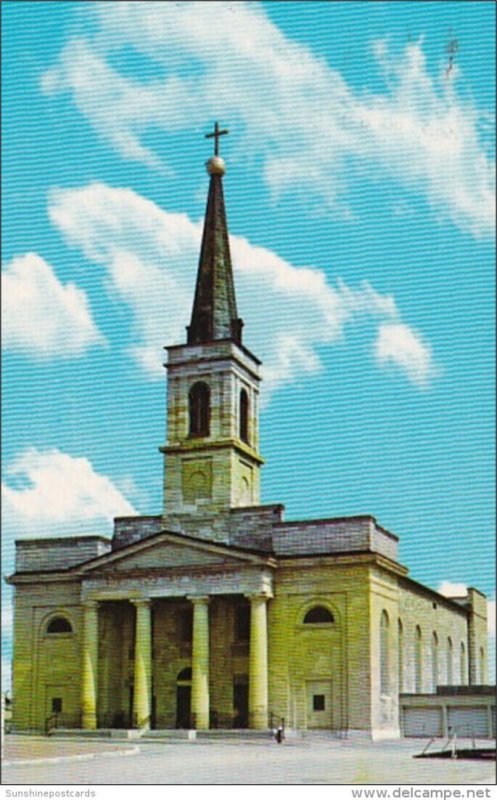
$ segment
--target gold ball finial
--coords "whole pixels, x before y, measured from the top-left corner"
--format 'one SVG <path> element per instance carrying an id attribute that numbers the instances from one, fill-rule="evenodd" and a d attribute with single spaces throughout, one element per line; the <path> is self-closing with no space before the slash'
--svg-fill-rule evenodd
<path id="1" fill-rule="evenodd" d="M 213 155 L 206 163 L 206 168 L 209 175 L 216 175 L 223 176 L 226 171 L 226 166 L 224 161 L 219 155 Z"/>

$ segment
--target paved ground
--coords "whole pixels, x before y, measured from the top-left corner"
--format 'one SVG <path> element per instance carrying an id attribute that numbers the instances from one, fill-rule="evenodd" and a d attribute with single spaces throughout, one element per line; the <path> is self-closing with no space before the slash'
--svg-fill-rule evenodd
<path id="1" fill-rule="evenodd" d="M 50 759 L 70 758 L 87 756 L 89 758 L 99 754 L 113 752 L 123 752 L 136 753 L 136 747 L 127 743 L 103 741 L 62 740 L 44 736 L 30 736 L 6 735 L 4 742 L 4 749 L 3 756 L 4 764 L 16 763 L 30 761 L 38 762 Z"/>
<path id="2" fill-rule="evenodd" d="M 34 743 L 36 738 L 11 736 L 7 740 L 2 784 L 75 784 L 79 785 L 132 784 L 337 784 L 406 783 L 431 784 L 493 784 L 495 780 L 495 762 L 460 761 L 431 759 L 425 760 L 413 759 L 413 754 L 420 753 L 427 740 L 404 740 L 386 743 L 375 743 L 346 740 L 287 740 L 281 746 L 270 740 L 250 740 L 159 742 L 121 743 L 99 741 L 36 740 L 38 764 L 19 763 L 12 755 L 16 748 L 25 748 L 26 744 L 15 744 L 20 739 Z M 55 758 L 55 754 L 66 757 L 54 763 L 48 763 L 42 758 Z M 43 741 L 48 749 L 43 753 Z M 488 740 L 479 745 L 489 746 Z"/>

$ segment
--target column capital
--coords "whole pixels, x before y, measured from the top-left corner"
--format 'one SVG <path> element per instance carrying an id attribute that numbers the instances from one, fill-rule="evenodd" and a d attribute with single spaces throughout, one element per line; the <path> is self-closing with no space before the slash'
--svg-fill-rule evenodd
<path id="1" fill-rule="evenodd" d="M 129 598 L 130 602 L 137 607 L 150 607 L 152 603 L 152 599 L 150 598 Z"/>
<path id="2" fill-rule="evenodd" d="M 270 595 L 264 592 L 260 591 L 260 592 L 245 593 L 245 597 L 251 602 L 253 601 L 260 600 L 267 602 L 271 599 Z"/>
<path id="3" fill-rule="evenodd" d="M 188 600 L 194 604 L 205 604 L 205 605 L 209 604 L 211 598 L 207 595 L 187 595 L 187 600 Z"/>
<path id="4" fill-rule="evenodd" d="M 91 599 L 86 599 L 81 602 L 81 606 L 86 610 L 97 610 L 99 607 L 99 601 Z"/>

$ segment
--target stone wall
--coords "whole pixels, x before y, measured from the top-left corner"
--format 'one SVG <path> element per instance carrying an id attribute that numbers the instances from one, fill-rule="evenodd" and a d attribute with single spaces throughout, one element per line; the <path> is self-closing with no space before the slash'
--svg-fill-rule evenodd
<path id="1" fill-rule="evenodd" d="M 45 721 L 51 714 L 51 702 L 54 697 L 62 699 L 63 708 L 59 722 L 73 726 L 79 724 L 80 662 L 82 616 L 79 602 L 79 586 L 77 582 L 59 583 L 17 586 L 14 618 L 13 687 L 13 730 L 44 730 Z M 58 615 L 66 617 L 72 627 L 72 633 L 47 633 L 49 620 Z"/>
<path id="2" fill-rule="evenodd" d="M 169 530 L 200 538 L 268 552 L 274 551 L 276 555 L 306 555 L 327 553 L 376 552 L 392 560 L 397 558 L 397 537 L 377 525 L 373 517 L 366 516 L 320 520 L 282 522 L 284 506 L 277 504 L 264 506 L 252 506 L 220 510 L 215 514 L 199 506 L 191 513 L 169 515 L 116 518 L 112 549 L 118 549 L 154 535 L 162 530 Z"/>
<path id="3" fill-rule="evenodd" d="M 469 680 L 470 684 L 485 684 L 487 677 L 487 652 L 488 648 L 487 625 L 487 602 L 485 596 L 475 588 L 468 588 L 468 604 L 469 610 L 468 633 L 469 665 Z"/>
<path id="4" fill-rule="evenodd" d="M 193 537 L 267 552 L 272 552 L 272 527 L 274 523 L 280 521 L 283 513 L 283 506 L 277 505 L 254 506 L 226 509 L 214 514 L 197 509 L 196 514 L 184 514 L 166 515 L 162 520 L 164 530 L 170 530 L 174 532 L 180 532 Z"/>
<path id="5" fill-rule="evenodd" d="M 399 704 L 398 700 L 399 686 L 398 638 L 399 596 L 398 576 L 374 565 L 370 571 L 369 577 L 370 585 L 370 631 L 371 719 L 375 739 L 386 738 L 396 738 L 400 735 L 399 722 Z"/>
<path id="6" fill-rule="evenodd" d="M 97 536 L 83 536 L 79 537 L 31 539 L 16 541 L 16 557 L 15 566 L 16 572 L 35 572 L 45 570 L 51 571 L 68 568 L 105 554 L 111 550 L 111 541 L 103 537 Z"/>
<path id="7" fill-rule="evenodd" d="M 112 541 L 112 549 L 114 550 L 122 548 L 136 542 L 154 535 L 162 530 L 162 516 L 153 516 L 119 517 L 114 519 L 114 533 Z"/>
<path id="8" fill-rule="evenodd" d="M 365 732 L 370 729 L 369 614 L 367 567 L 350 565 L 331 569 L 325 565 L 319 566 L 309 560 L 292 564 L 289 559 L 280 565 L 274 599 L 269 602 L 269 708 L 275 715 L 284 717 L 287 727 L 298 729 L 320 724 L 309 705 L 313 687 L 331 687 L 332 706 L 330 727 L 338 732 L 345 730 L 360 730 Z M 305 612 L 316 605 L 323 605 L 332 612 L 334 620 L 332 624 L 304 624 Z"/>
<path id="9" fill-rule="evenodd" d="M 403 629 L 404 650 L 403 659 L 403 679 L 400 692 L 416 692 L 415 677 L 415 638 L 417 625 L 421 632 L 421 663 L 422 683 L 420 688 L 421 692 L 435 692 L 437 684 L 447 684 L 447 662 L 449 650 L 448 639 L 452 641 L 452 684 L 468 683 L 468 669 L 466 665 L 466 675 L 461 675 L 461 643 L 464 647 L 466 660 L 468 659 L 468 635 L 467 614 L 462 607 L 407 578 L 400 578 L 399 615 Z M 438 651 L 438 683 L 434 683 L 432 645 L 434 632 L 438 641 Z"/>
<path id="10" fill-rule="evenodd" d="M 373 551 L 381 554 L 392 560 L 397 560 L 397 537 L 389 533 L 377 525 L 373 517 L 367 516 L 356 517 L 306 521 L 298 522 L 289 521 L 275 524 L 273 530 L 273 545 L 276 555 L 306 555 L 326 553 L 340 553 Z"/>
<path id="11" fill-rule="evenodd" d="M 280 505 L 267 505 L 235 509 L 231 509 L 229 522 L 230 534 L 230 544 L 269 551 L 273 549 L 274 524 L 281 522 L 284 507 Z"/>

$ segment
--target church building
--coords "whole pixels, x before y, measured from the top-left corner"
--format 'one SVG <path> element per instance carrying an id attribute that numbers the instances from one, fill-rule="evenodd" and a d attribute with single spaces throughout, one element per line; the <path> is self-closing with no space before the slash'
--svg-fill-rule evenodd
<path id="1" fill-rule="evenodd" d="M 243 321 L 238 315 L 223 192 L 225 165 L 218 152 L 219 128 L 215 125 L 215 155 L 206 162 L 210 181 L 193 306 L 185 343 L 167 346 L 167 440 L 164 446 L 164 506 L 161 515 L 116 518 L 112 539 L 101 535 L 17 540 L 15 572 L 7 581 L 15 587 L 13 682 L 13 731 L 44 731 L 51 725 L 88 731 L 100 729 L 268 729 L 278 724 L 295 731 L 315 729 L 383 738 L 402 735 L 402 696 L 434 696 L 443 685 L 472 686 L 486 682 L 486 597 L 472 587 L 463 598 L 449 599 L 411 579 L 398 558 L 398 538 L 369 515 L 286 522 L 283 505 L 260 505 L 259 399 L 261 362 L 243 343 Z"/>

